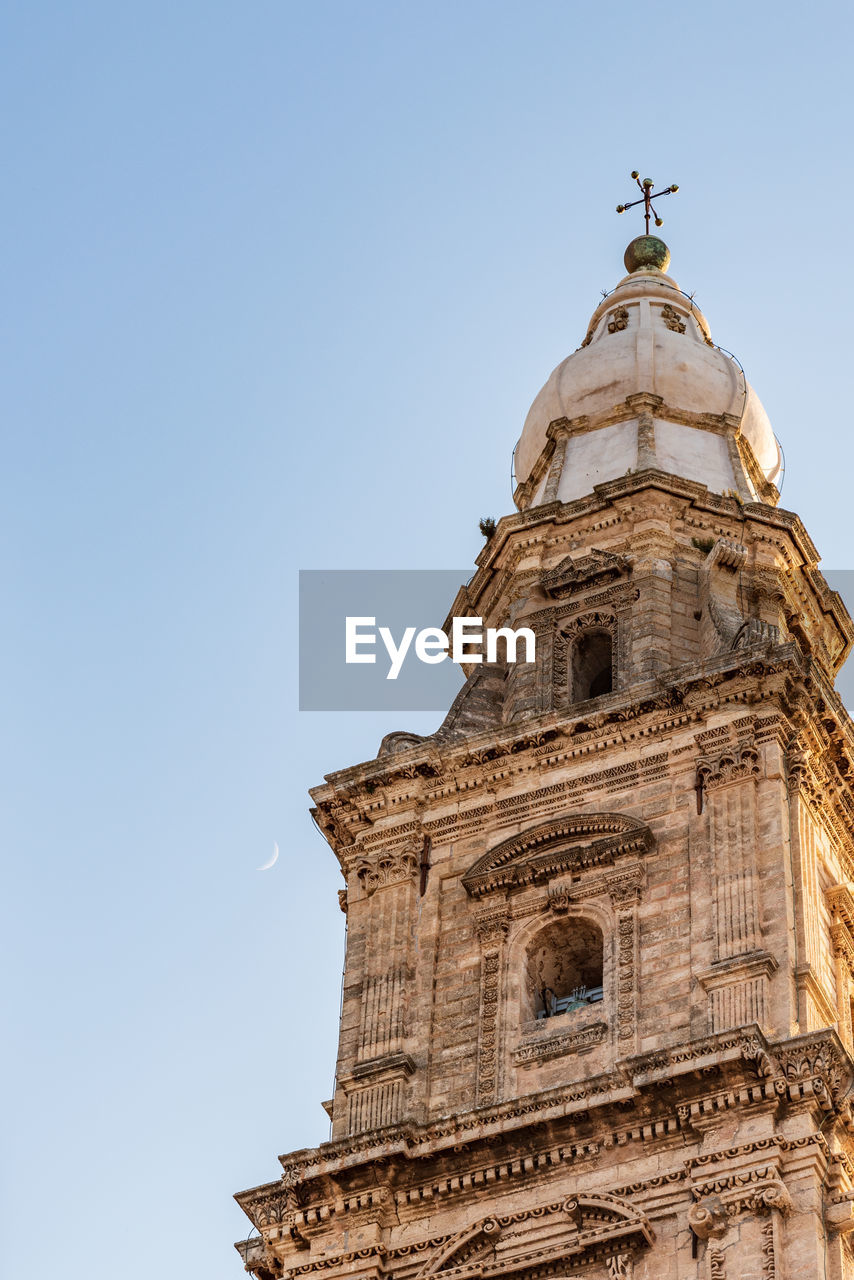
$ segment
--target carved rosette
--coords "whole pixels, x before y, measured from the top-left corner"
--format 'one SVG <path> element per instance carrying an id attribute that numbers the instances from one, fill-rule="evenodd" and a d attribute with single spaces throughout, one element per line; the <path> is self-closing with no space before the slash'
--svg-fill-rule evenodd
<path id="1" fill-rule="evenodd" d="M 635 911 L 630 910 L 620 912 L 617 919 L 617 936 L 618 944 L 617 967 L 617 1036 L 622 1052 L 629 1052 L 636 1033 L 636 994 L 637 986 L 636 963 L 636 949 L 637 945 Z"/>
<path id="2" fill-rule="evenodd" d="M 478 1046 L 477 1093 L 477 1105 L 491 1105 L 496 1099 L 497 1085 L 499 1022 L 499 993 L 503 948 L 509 924 L 509 916 L 506 907 L 479 912 L 475 924 L 481 947 L 480 1033 Z"/>

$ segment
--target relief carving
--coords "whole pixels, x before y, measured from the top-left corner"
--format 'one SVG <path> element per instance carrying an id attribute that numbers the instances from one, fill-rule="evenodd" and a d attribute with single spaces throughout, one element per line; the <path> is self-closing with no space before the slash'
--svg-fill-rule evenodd
<path id="1" fill-rule="evenodd" d="M 774 1240 L 774 1233 L 775 1229 L 773 1219 L 770 1219 L 763 1224 L 762 1233 L 762 1270 L 763 1280 L 774 1280 L 777 1275 Z"/>
<path id="2" fill-rule="evenodd" d="M 662 309 L 662 319 L 666 328 L 671 331 L 682 334 L 686 333 L 686 322 L 670 304 L 665 304 Z"/>
<path id="3" fill-rule="evenodd" d="M 606 1261 L 609 1280 L 631 1280 L 634 1273 L 633 1268 L 633 1260 L 630 1254 L 620 1254 L 609 1257 Z"/>
<path id="4" fill-rule="evenodd" d="M 547 1061 L 551 1059 L 587 1049 L 603 1042 L 607 1036 L 607 1023 L 597 1022 L 563 1034 L 525 1043 L 514 1050 L 512 1057 L 515 1066 L 522 1066 Z"/>
<path id="5" fill-rule="evenodd" d="M 607 326 L 608 333 L 611 334 L 625 330 L 628 326 L 629 322 L 629 314 L 628 309 L 624 307 L 616 308 L 610 315 Z"/>
<path id="6" fill-rule="evenodd" d="M 356 866 L 356 874 L 366 894 L 370 896 L 378 889 L 412 880 L 418 871 L 420 856 L 420 849 L 410 843 L 402 849 L 393 851 L 384 850 L 372 859 L 363 858 Z"/>
<path id="7" fill-rule="evenodd" d="M 509 917 L 506 907 L 489 911 L 483 911 L 476 917 L 475 926 L 482 947 L 480 991 L 480 1031 L 478 1047 L 477 1086 L 477 1105 L 489 1105 L 495 1101 L 497 1090 L 497 1061 L 499 1026 L 499 987 L 504 940 L 509 926 Z"/>
<path id="8" fill-rule="evenodd" d="M 635 968 L 636 936 L 635 917 L 634 912 L 623 912 L 618 916 L 617 1003 L 617 1039 L 623 1043 L 622 1048 L 625 1053 L 627 1046 L 626 1042 L 634 1040 L 636 1029 L 636 1000 L 637 984 Z"/>
<path id="9" fill-rule="evenodd" d="M 709 1280 L 726 1280 L 725 1259 L 724 1251 L 714 1248 L 709 1251 Z"/>

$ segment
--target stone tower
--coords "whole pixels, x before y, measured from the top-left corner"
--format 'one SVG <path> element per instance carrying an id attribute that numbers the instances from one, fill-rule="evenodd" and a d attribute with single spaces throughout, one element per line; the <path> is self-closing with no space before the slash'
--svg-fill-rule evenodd
<path id="1" fill-rule="evenodd" d="M 580 348 L 557 367 L 532 405 L 516 453 L 518 511 L 501 519 L 451 612 L 536 631 L 536 662 L 470 666 L 466 684 L 435 735 L 389 734 L 375 759 L 332 775 L 313 792 L 316 817 L 342 867 L 348 939 L 331 1141 L 282 1157 L 282 1177 L 236 1196 L 258 1233 L 236 1247 L 256 1280 L 534 1280 L 576 1276 L 586 1280 L 842 1280 L 853 1275 L 854 1097 L 854 728 L 833 686 L 854 637 L 851 619 L 816 567 L 819 556 L 799 518 L 777 506 L 780 452 L 761 404 L 736 363 L 713 343 L 706 320 L 668 274 L 666 248 L 652 236 L 630 245 L 627 275 L 595 310 Z"/>

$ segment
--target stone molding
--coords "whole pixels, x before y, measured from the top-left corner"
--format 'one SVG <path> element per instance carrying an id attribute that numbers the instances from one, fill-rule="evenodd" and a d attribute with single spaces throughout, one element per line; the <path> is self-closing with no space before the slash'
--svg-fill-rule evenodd
<path id="1" fill-rule="evenodd" d="M 343 1090 L 347 1105 L 347 1129 L 351 1133 L 384 1128 L 399 1124 L 403 1116 L 405 1097 L 404 1093 L 405 1083 L 415 1070 L 415 1063 L 408 1054 L 398 1051 L 371 1060 L 358 1063 L 349 1074 L 338 1078 L 335 1084 Z"/>
<path id="2" fill-rule="evenodd" d="M 576 871 L 611 865 L 621 856 L 644 853 L 652 848 L 654 841 L 649 827 L 633 818 L 617 814 L 580 814 L 542 824 L 500 843 L 480 858 L 461 879 L 470 896 L 476 899 L 490 893 L 542 882 L 568 869 Z"/>
<path id="3" fill-rule="evenodd" d="M 572 437 L 635 419 L 645 408 L 658 419 L 721 435 L 732 442 L 737 449 L 737 457 L 746 471 L 761 502 L 774 507 L 779 500 L 779 491 L 766 477 L 748 440 L 740 433 L 740 418 L 730 413 L 716 414 L 694 412 L 670 406 L 658 395 L 642 392 L 626 397 L 624 402 L 615 405 L 607 415 L 598 415 L 593 421 L 585 414 L 570 419 L 563 417 L 552 420 L 547 427 L 545 446 L 527 478 L 518 484 L 514 492 L 514 501 L 522 514 L 540 513 L 542 506 L 531 508 L 531 503 L 546 472 L 552 469 L 560 443 Z M 654 466 L 631 474 L 630 480 L 659 474 L 684 491 L 707 486 L 658 469 Z M 602 485 L 593 485 L 594 496 L 627 478 L 619 477 Z M 543 498 L 555 500 L 557 485 L 552 485 L 552 492 L 547 491 Z M 742 480 L 742 499 L 751 499 Z M 566 506 L 576 506 L 586 500 L 582 498 Z M 715 494 L 709 497 L 727 497 Z"/>
<path id="4" fill-rule="evenodd" d="M 511 1058 L 515 1066 L 522 1066 L 544 1062 L 562 1056 L 583 1051 L 603 1042 L 607 1036 L 607 1022 L 598 1021 L 573 1030 L 568 1030 L 560 1034 L 537 1038 L 530 1036 L 512 1051 Z"/>

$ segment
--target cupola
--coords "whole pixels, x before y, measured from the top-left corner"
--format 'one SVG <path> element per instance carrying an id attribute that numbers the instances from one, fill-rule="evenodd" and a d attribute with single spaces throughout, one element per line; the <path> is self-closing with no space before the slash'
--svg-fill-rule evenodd
<path id="1" fill-rule="evenodd" d="M 747 380 L 739 362 L 713 342 L 705 317 L 667 272 L 671 254 L 660 238 L 645 234 L 631 243 L 625 253 L 628 273 L 594 311 L 581 346 L 556 367 L 530 407 L 515 454 L 516 503 L 522 509 L 554 501 L 569 502 L 592 492 L 595 485 L 650 468 L 706 484 L 713 493 L 734 493 L 744 501 L 777 502 L 782 466 L 781 451 L 761 402 Z"/>

